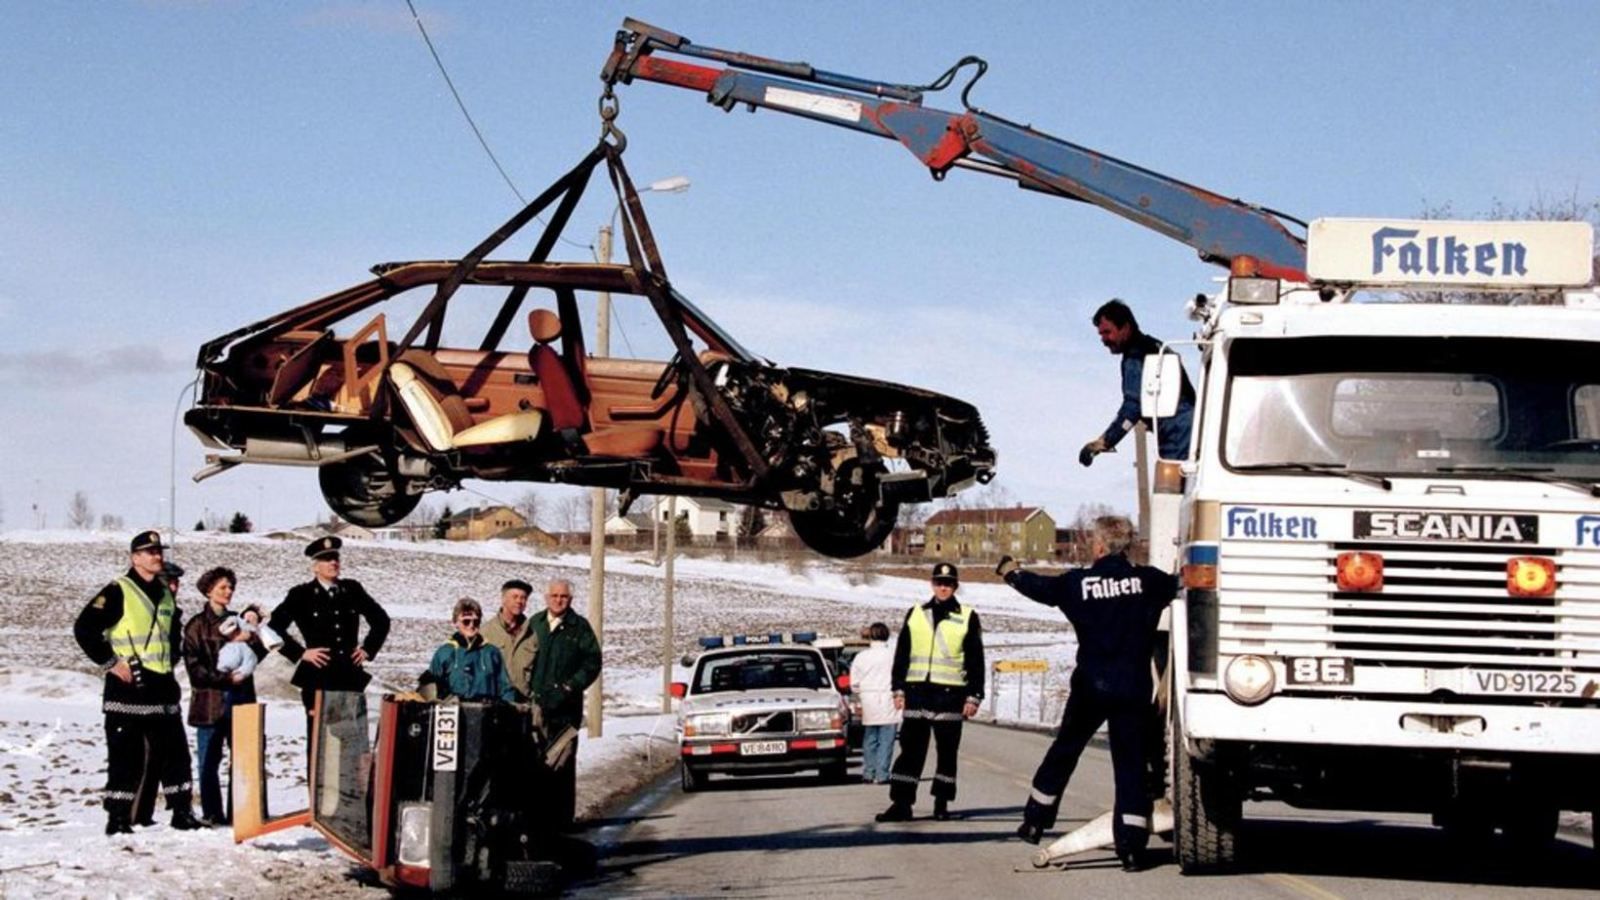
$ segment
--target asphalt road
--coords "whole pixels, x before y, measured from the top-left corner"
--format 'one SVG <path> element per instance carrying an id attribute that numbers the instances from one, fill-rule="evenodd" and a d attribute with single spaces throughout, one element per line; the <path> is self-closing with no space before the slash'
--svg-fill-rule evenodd
<path id="1" fill-rule="evenodd" d="M 1246 804 L 1244 871 L 1234 875 L 1187 878 L 1179 874 L 1166 841 L 1152 841 L 1152 869 L 1124 874 L 1109 850 L 1084 853 L 1055 868 L 1035 869 L 1030 862 L 1034 848 L 1013 837 L 1031 773 L 1048 743 L 1049 736 L 968 724 L 963 740 L 956 819 L 940 823 L 930 819 L 931 801 L 923 792 L 911 823 L 876 824 L 872 816 L 888 805 L 886 786 L 820 784 L 811 773 L 781 778 L 714 778 L 704 791 L 684 796 L 673 779 L 658 784 L 587 836 L 602 854 L 595 875 L 572 886 L 572 896 L 774 897 L 863 896 L 976 897 L 1024 896 L 1221 898 L 1454 897 L 1552 896 L 1593 897 L 1599 868 L 1578 836 L 1564 836 L 1546 859 L 1514 865 L 1497 853 L 1465 854 L 1449 845 L 1424 817 L 1393 815 L 1356 817 L 1298 811 L 1272 804 Z M 1111 806 L 1112 794 L 1109 755 L 1091 746 L 1069 788 L 1056 834 L 1064 833 Z"/>

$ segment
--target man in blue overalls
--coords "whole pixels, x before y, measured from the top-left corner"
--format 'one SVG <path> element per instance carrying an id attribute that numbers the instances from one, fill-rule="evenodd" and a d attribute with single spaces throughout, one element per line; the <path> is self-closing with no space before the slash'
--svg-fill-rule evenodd
<path id="1" fill-rule="evenodd" d="M 1136 534 L 1130 520 L 1119 516 L 1102 516 L 1092 526 L 1093 565 L 1056 576 L 1043 576 L 1023 571 L 1011 557 L 1003 556 L 996 570 L 1014 589 L 1035 601 L 1061 609 L 1074 628 L 1079 647 L 1061 726 L 1034 776 L 1018 835 L 1030 843 L 1039 843 L 1044 830 L 1054 826 L 1063 792 L 1084 748 L 1102 724 L 1108 723 L 1115 785 L 1114 837 L 1117 854 L 1125 869 L 1136 870 L 1143 867 L 1143 852 L 1148 842 L 1152 801 L 1145 789 L 1146 726 L 1151 710 L 1153 689 L 1151 661 L 1158 620 L 1177 590 L 1176 578 L 1164 571 L 1132 563 L 1125 555 Z"/>
<path id="2" fill-rule="evenodd" d="M 1121 368 L 1123 401 L 1113 421 L 1102 434 L 1085 444 L 1079 455 L 1080 464 L 1087 467 L 1098 454 L 1111 451 L 1140 420 L 1142 375 L 1146 357 L 1161 352 L 1162 342 L 1141 332 L 1130 308 L 1119 299 L 1112 299 L 1098 308 L 1092 319 L 1102 342 L 1111 353 L 1122 356 Z M 1178 406 L 1174 414 L 1158 421 L 1158 452 L 1161 459 L 1186 459 L 1189 448 L 1195 397 L 1194 389 L 1185 372 L 1182 379 Z"/>

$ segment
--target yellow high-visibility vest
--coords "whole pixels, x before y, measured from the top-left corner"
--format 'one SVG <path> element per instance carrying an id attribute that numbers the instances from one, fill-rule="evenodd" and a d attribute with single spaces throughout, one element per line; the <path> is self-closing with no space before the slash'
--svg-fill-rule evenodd
<path id="1" fill-rule="evenodd" d="M 912 612 L 908 622 L 911 644 L 907 680 L 952 686 L 965 686 L 964 642 L 968 631 L 969 610 L 962 607 L 934 626 L 932 609 L 919 607 Z"/>
<path id="2" fill-rule="evenodd" d="M 105 633 L 115 653 L 121 658 L 131 660 L 137 658 L 145 669 L 159 674 L 170 674 L 173 670 L 172 648 L 169 641 L 173 621 L 176 615 L 175 599 L 163 583 L 161 599 L 154 605 L 133 580 L 124 575 L 116 579 L 123 593 L 123 610 L 121 619 Z"/>

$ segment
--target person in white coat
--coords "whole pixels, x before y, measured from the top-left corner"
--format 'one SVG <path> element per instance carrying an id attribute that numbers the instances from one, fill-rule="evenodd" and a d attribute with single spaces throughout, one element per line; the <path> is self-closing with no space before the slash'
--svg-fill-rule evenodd
<path id="1" fill-rule="evenodd" d="M 865 783 L 882 784 L 889 781 L 896 734 L 902 714 L 895 706 L 891 681 L 894 653 L 887 643 L 891 631 L 885 623 L 876 622 L 866 630 L 872 644 L 855 657 L 850 668 L 850 685 L 860 704 L 864 729 L 862 778 Z"/>

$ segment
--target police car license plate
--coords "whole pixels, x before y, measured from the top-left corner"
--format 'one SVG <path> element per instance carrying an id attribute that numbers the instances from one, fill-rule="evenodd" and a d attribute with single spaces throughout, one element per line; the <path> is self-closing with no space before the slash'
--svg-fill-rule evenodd
<path id="1" fill-rule="evenodd" d="M 1464 688 L 1466 693 L 1496 695 L 1537 695 L 1582 696 L 1592 695 L 1597 687 L 1589 677 L 1580 678 L 1577 674 L 1567 672 L 1502 670 L 1467 670 Z"/>
<path id="2" fill-rule="evenodd" d="M 740 754 L 745 756 L 756 755 L 766 755 L 781 754 L 787 751 L 787 742 L 780 740 L 775 741 L 757 741 L 745 742 L 740 745 Z"/>

